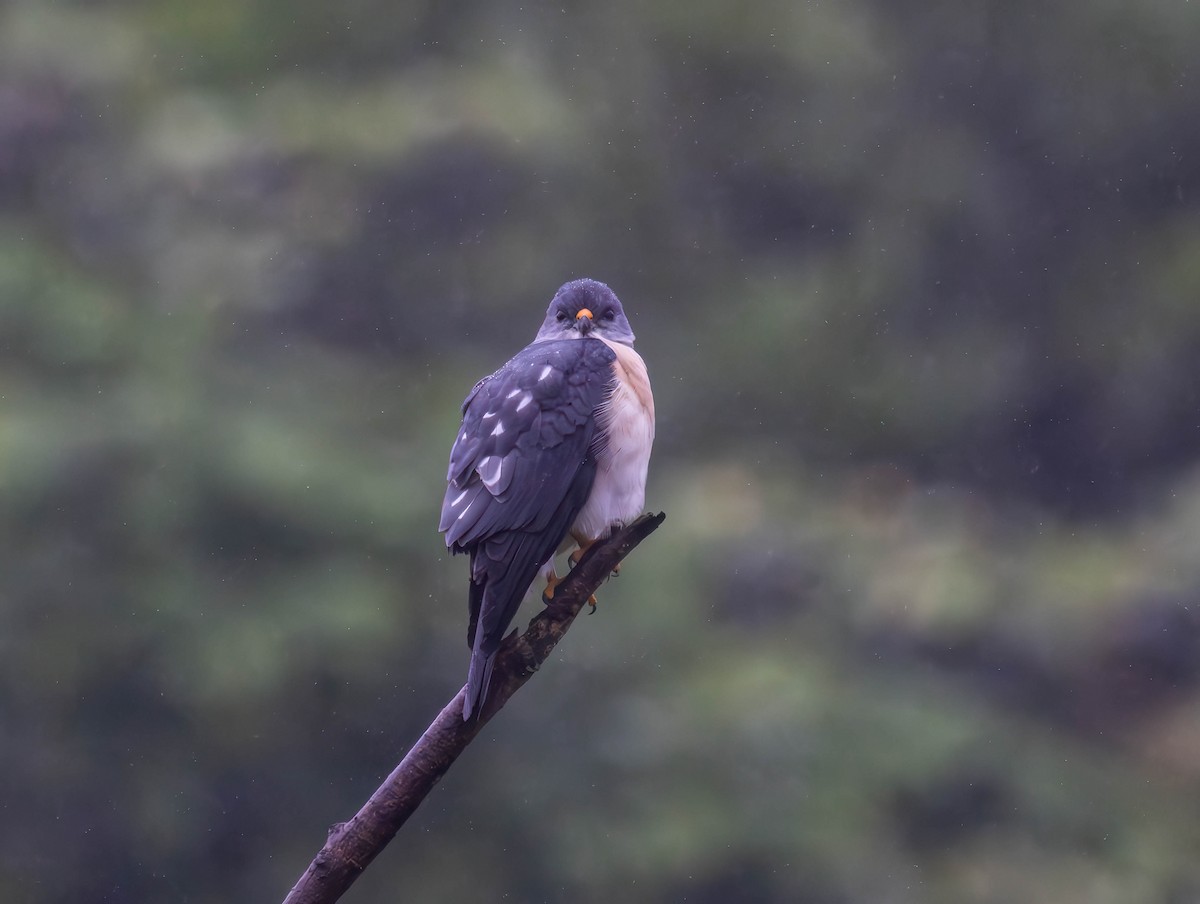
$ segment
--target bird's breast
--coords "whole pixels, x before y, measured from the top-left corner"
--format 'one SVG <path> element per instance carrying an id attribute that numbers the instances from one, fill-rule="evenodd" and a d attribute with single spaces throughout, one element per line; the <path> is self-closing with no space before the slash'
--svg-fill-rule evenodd
<path id="1" fill-rule="evenodd" d="M 626 523 L 642 512 L 645 502 L 645 486 L 655 429 L 653 397 L 645 363 L 630 346 L 606 342 L 616 355 L 613 366 L 616 379 L 612 393 L 598 412 L 598 425 L 601 435 L 596 449 L 597 470 L 592 492 L 576 520 L 572 531 L 591 540 L 605 535 L 612 526 Z"/>

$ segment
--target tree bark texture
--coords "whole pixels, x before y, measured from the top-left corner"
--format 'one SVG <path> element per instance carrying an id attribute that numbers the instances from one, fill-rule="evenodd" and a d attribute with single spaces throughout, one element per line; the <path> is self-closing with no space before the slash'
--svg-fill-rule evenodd
<path id="1" fill-rule="evenodd" d="M 645 514 L 606 540 L 593 545 L 555 590 L 554 598 L 532 621 L 520 637 L 515 630 L 507 637 L 498 652 L 487 697 L 477 717 L 465 722 L 461 719 L 465 686 L 444 708 L 384 782 L 351 820 L 332 826 L 327 841 L 285 899 L 284 904 L 328 904 L 337 900 L 392 838 L 481 729 L 546 660 L 586 602 L 620 562 L 666 519 L 664 513 Z"/>

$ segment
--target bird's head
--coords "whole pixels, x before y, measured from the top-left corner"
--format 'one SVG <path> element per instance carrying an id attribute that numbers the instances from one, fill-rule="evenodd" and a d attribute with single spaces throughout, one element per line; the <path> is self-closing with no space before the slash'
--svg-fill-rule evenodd
<path id="1" fill-rule="evenodd" d="M 618 298 L 606 284 L 590 279 L 579 279 L 567 283 L 558 290 L 550 304 L 544 321 L 534 341 L 544 341 L 554 339 L 579 339 L 591 336 L 631 346 L 636 339 Z"/>

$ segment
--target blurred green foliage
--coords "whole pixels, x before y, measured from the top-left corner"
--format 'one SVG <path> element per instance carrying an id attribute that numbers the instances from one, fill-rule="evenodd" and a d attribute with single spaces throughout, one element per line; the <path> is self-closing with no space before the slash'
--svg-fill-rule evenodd
<path id="1" fill-rule="evenodd" d="M 556 286 L 581 274 L 607 280 L 624 300 L 656 385 L 660 429 L 647 504 L 670 516 L 562 645 L 560 654 L 478 741 L 346 899 L 455 901 L 1184 902 L 1200 897 L 1200 619 L 1200 218 L 1199 19 L 1188 3 L 653 3 L 569 4 L 120 0 L 0 2 L 0 901 L 279 900 L 324 839 L 374 788 L 465 676 L 465 562 L 449 560 L 435 529 L 446 457 L 464 392 L 531 337 Z"/>

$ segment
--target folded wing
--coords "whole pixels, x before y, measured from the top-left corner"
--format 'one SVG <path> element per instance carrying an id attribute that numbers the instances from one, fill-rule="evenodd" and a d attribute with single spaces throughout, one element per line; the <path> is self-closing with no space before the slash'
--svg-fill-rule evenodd
<path id="1" fill-rule="evenodd" d="M 598 339 L 540 341 L 523 350 L 495 373 L 478 383 L 463 404 L 463 424 L 451 451 L 447 489 L 439 522 L 450 550 L 471 554 L 470 624 L 467 641 L 489 662 L 540 566 L 553 555 L 591 492 L 596 470 L 597 414 L 613 391 L 613 351 Z"/>

